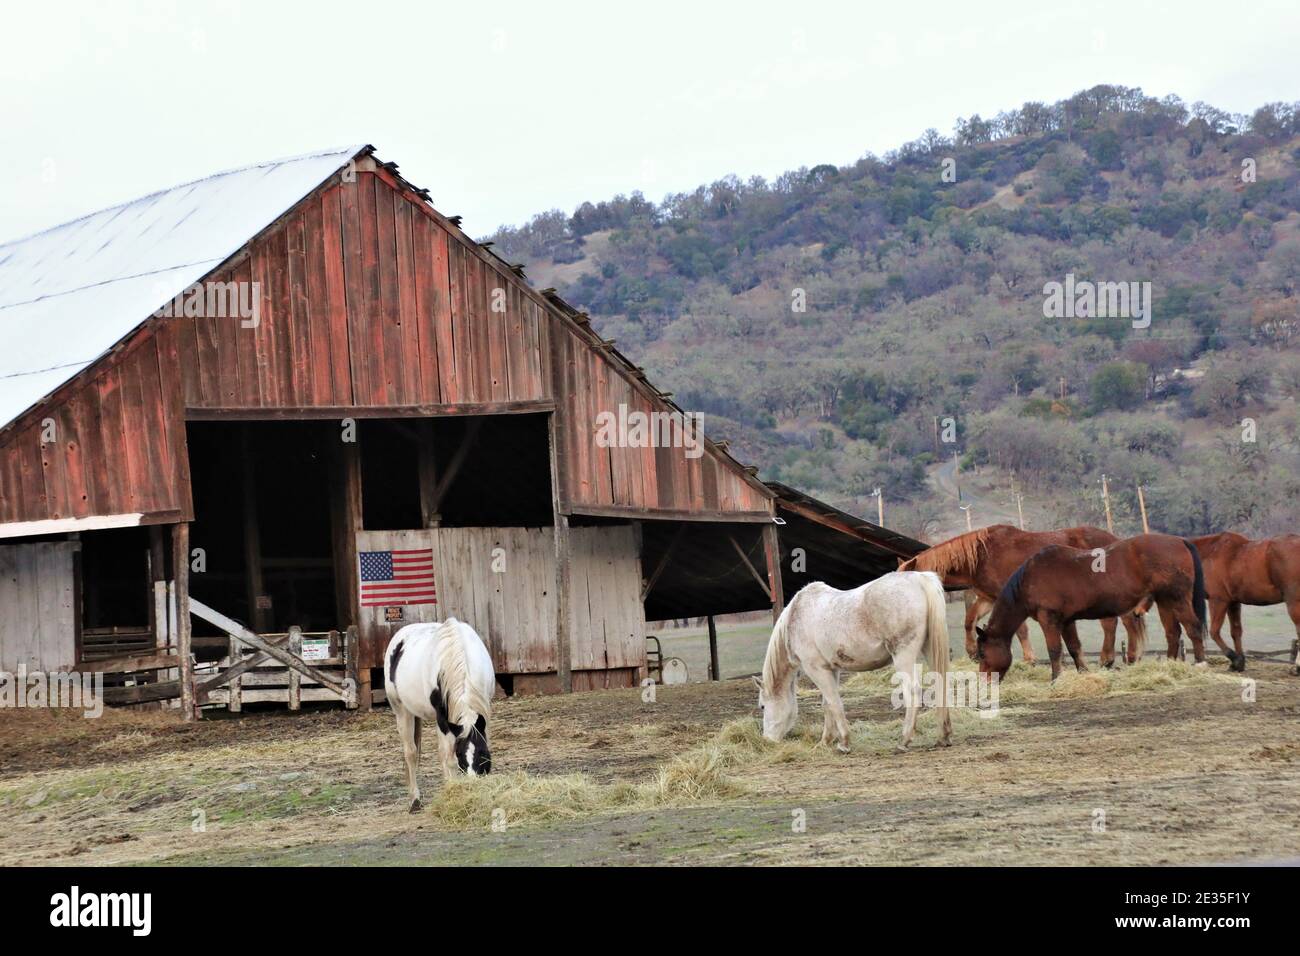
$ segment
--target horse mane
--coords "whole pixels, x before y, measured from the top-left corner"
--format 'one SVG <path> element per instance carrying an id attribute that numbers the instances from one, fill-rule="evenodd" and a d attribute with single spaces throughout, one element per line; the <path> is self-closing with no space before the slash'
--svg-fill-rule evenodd
<path id="1" fill-rule="evenodd" d="M 448 716 L 451 722 L 459 725 L 466 731 L 473 728 L 478 716 L 490 717 L 491 703 L 469 678 L 468 665 L 461 629 L 466 626 L 453 617 L 443 622 L 436 635 L 439 665 L 438 683 L 448 706 Z"/>
<path id="2" fill-rule="evenodd" d="M 792 662 L 789 647 L 788 625 L 791 612 L 800 594 L 796 594 L 782 611 L 775 625 L 768 645 L 763 664 L 762 679 L 764 687 L 770 691 L 776 691 L 788 673 Z"/>
<path id="3" fill-rule="evenodd" d="M 999 601 L 1014 605 L 1018 602 L 1020 590 L 1028 561 L 1020 565 L 1007 581 L 1000 594 Z"/>
<path id="4" fill-rule="evenodd" d="M 973 572 L 979 562 L 981 549 L 987 550 L 987 538 L 990 529 L 986 527 L 965 533 L 933 546 L 917 555 L 900 566 L 900 570 L 917 571 L 932 571 L 942 578 L 954 569 Z"/>

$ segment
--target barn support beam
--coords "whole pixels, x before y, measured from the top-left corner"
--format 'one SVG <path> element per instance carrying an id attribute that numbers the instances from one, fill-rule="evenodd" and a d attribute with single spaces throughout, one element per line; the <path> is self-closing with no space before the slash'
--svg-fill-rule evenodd
<path id="1" fill-rule="evenodd" d="M 190 527 L 186 521 L 172 526 L 173 571 L 175 590 L 176 614 L 175 638 L 177 646 L 176 653 L 179 659 L 180 701 L 183 720 L 192 721 L 196 718 L 193 683 L 192 632 L 190 612 L 189 578 L 190 560 Z"/>
<path id="2" fill-rule="evenodd" d="M 571 563 L 571 550 L 569 517 L 557 512 L 555 516 L 554 536 L 556 560 L 557 652 L 557 675 L 561 692 L 568 693 L 572 691 L 572 664 L 570 635 L 571 613 L 570 603 Z"/>
<path id="3" fill-rule="evenodd" d="M 768 591 L 772 604 L 773 622 L 775 623 L 784 608 L 784 601 L 778 528 L 774 523 L 763 527 L 762 535 L 767 567 Z"/>
<path id="4" fill-rule="evenodd" d="M 556 662 L 558 683 L 561 693 L 572 692 L 572 664 L 570 634 L 571 610 L 570 606 L 571 552 L 569 516 L 563 511 L 563 495 L 560 477 L 559 439 L 557 414 L 551 413 L 548 423 L 548 438 L 553 510 L 553 538 L 556 559 L 555 576 L 556 600 Z"/>
<path id="5" fill-rule="evenodd" d="M 241 488 L 242 492 L 243 536 L 247 595 L 250 619 L 256 632 L 270 632 L 272 616 L 270 608 L 262 606 L 265 595 L 265 582 L 262 562 L 254 454 L 250 426 L 245 422 L 240 429 Z"/>
<path id="6" fill-rule="evenodd" d="M 177 654 L 175 637 L 171 625 L 171 590 L 168 584 L 165 528 L 161 525 L 149 525 L 150 550 L 149 555 L 150 573 L 149 618 L 158 654 Z M 180 674 L 178 668 L 169 668 L 157 675 L 160 681 L 180 681 Z"/>
<path id="7" fill-rule="evenodd" d="M 185 415 L 187 421 L 254 420 L 307 420 L 378 419 L 481 416 L 486 415 L 552 413 L 557 405 L 550 399 L 497 402 L 416 405 L 357 406 L 353 405 L 325 406 L 279 406 L 262 408 L 238 407 L 187 407 Z"/>
<path id="8" fill-rule="evenodd" d="M 361 453 L 359 443 L 354 441 L 341 441 L 335 454 L 334 479 L 331 483 L 331 519 L 335 574 L 336 608 L 340 629 L 360 626 L 360 607 L 357 556 L 357 533 L 363 526 L 361 470 Z M 357 705 L 362 711 L 370 710 L 372 703 L 371 677 L 369 667 L 357 667 Z M 362 653 L 358 643 L 357 656 Z"/>
<path id="9" fill-rule="evenodd" d="M 717 630 L 714 616 L 710 614 L 707 618 L 710 658 L 711 680 L 720 681 L 720 673 Z"/>
<path id="10" fill-rule="evenodd" d="M 417 450 L 418 460 L 418 474 L 422 523 L 423 528 L 438 528 L 441 522 L 440 503 L 436 496 L 438 483 L 434 427 L 433 419 L 419 421 Z"/>
<path id="11" fill-rule="evenodd" d="M 150 588 L 151 594 L 159 582 L 167 581 L 166 566 L 166 544 L 163 526 L 159 525 L 149 525 L 150 557 Z M 150 626 L 156 629 L 158 622 L 151 617 Z"/>
<path id="12" fill-rule="evenodd" d="M 745 551 L 732 535 L 728 535 L 728 539 L 743 563 L 768 598 L 775 604 L 775 593 L 771 584 L 771 568 L 770 555 L 768 562 L 768 572 L 766 578 L 757 570 Z M 765 550 L 768 546 L 765 531 L 760 540 Z"/>

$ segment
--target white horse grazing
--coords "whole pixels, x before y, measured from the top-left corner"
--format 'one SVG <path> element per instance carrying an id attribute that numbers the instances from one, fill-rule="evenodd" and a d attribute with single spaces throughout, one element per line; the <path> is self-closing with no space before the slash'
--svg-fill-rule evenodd
<path id="1" fill-rule="evenodd" d="M 459 771 L 474 776 L 490 773 L 491 765 L 487 728 L 496 681 L 490 654 L 478 634 L 470 626 L 451 617 L 443 623 L 410 624 L 400 629 L 389 642 L 384 665 L 387 699 L 397 719 L 398 732 L 403 746 L 412 813 L 421 809 L 421 795 L 417 778 L 422 721 L 435 721 L 439 734 L 439 758 L 445 778 L 450 778 Z"/>
<path id="2" fill-rule="evenodd" d="M 942 722 L 940 745 L 949 745 L 952 725 L 946 694 L 949 648 L 942 580 L 933 572 L 891 572 L 854 590 L 842 591 L 821 582 L 810 583 L 797 593 L 779 617 L 770 639 L 761 680 L 757 678 L 764 737 L 776 741 L 788 734 L 797 721 L 796 682 L 801 670 L 822 692 L 825 721 L 821 743 L 830 744 L 833 730 L 841 752 L 849 752 L 849 728 L 838 687 L 840 671 L 866 671 L 880 668 L 891 662 L 899 676 L 906 712 L 900 749 L 906 749 L 913 736 L 921 691 L 917 662 L 923 649 L 939 677 L 943 706 L 938 707 Z"/>

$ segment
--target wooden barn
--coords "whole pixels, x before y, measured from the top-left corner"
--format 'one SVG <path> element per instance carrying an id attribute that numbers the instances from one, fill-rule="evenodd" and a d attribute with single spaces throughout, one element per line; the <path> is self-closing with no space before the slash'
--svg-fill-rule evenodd
<path id="1" fill-rule="evenodd" d="M 288 700 L 338 699 L 369 706 L 388 637 L 405 623 L 456 616 L 470 622 L 489 643 L 504 694 L 634 685 L 647 672 L 645 621 L 780 607 L 785 595 L 812 578 L 850 587 L 891 569 L 923 546 L 786 488 L 761 482 L 658 390 L 574 309 L 478 244 L 367 145 L 263 164 L 159 192 L 0 247 L 0 671 L 81 669 L 107 672 L 118 703 L 178 698 L 187 717 L 202 703 L 273 699 L 254 678 L 269 664 L 289 675 Z"/>

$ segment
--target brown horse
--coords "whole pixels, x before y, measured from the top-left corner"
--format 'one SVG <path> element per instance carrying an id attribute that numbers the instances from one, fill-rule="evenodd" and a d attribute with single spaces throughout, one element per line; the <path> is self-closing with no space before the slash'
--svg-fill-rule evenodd
<path id="1" fill-rule="evenodd" d="M 1234 670 L 1245 670 L 1245 657 L 1242 640 L 1241 605 L 1284 604 L 1300 638 L 1300 536 L 1290 534 L 1266 539 L 1252 540 L 1232 531 L 1192 539 L 1200 552 L 1204 566 L 1210 617 L 1210 632 L 1218 642 L 1225 616 L 1229 619 L 1235 653 Z"/>
<path id="2" fill-rule="evenodd" d="M 1033 556 L 1012 575 L 997 600 L 987 628 L 977 628 L 981 672 L 1005 675 L 1011 664 L 1010 637 L 1029 616 L 1038 621 L 1046 636 L 1054 679 L 1059 675 L 1062 638 L 1079 671 L 1087 671 L 1075 625 L 1078 619 L 1098 619 L 1117 616 L 1149 596 L 1158 607 L 1166 633 L 1169 658 L 1177 658 L 1180 625 L 1190 633 L 1197 663 L 1204 663 L 1203 635 L 1206 629 L 1206 597 L 1204 573 L 1198 551 L 1189 540 L 1162 534 L 1144 534 L 1090 551 L 1059 545 L 1049 546 Z M 1220 648 L 1235 662 L 1235 654 L 1219 639 Z"/>
<path id="3" fill-rule="evenodd" d="M 992 609 L 1009 578 L 1028 559 L 1045 547 L 1056 544 L 1088 549 L 1104 547 L 1118 541 L 1117 537 L 1099 528 L 1083 526 L 1043 532 L 1028 532 L 1007 524 L 996 524 L 955 537 L 932 547 L 899 565 L 900 570 L 934 571 L 940 575 L 947 589 L 972 588 L 978 599 L 967 608 L 965 623 L 965 645 L 968 656 L 976 658 L 975 623 Z M 1125 612 L 1122 617 L 1128 638 L 1128 663 L 1132 662 L 1144 652 L 1146 640 L 1145 623 L 1140 615 Z M 1108 668 L 1113 665 L 1116 617 L 1109 617 L 1100 621 L 1104 636 L 1101 663 Z M 1028 626 L 1022 623 L 1017 631 L 1026 663 L 1036 660 L 1029 642 Z"/>

